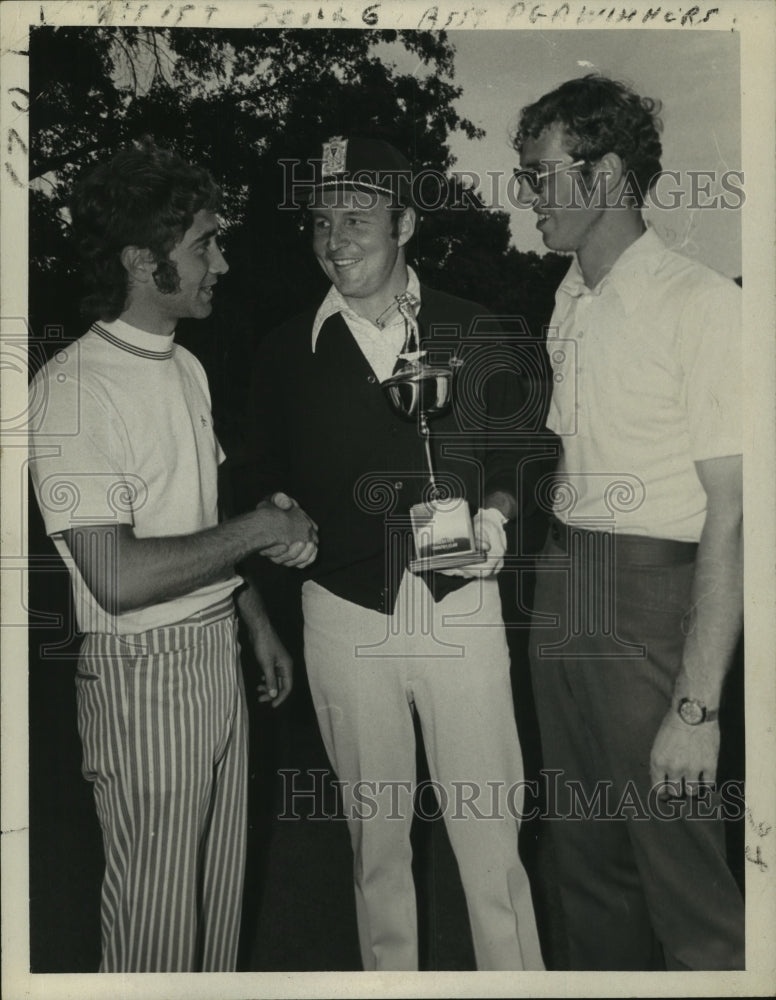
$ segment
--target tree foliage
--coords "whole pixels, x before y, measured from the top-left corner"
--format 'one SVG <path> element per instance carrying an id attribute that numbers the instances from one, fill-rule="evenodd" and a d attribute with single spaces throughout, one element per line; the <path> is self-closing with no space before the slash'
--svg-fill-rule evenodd
<path id="1" fill-rule="evenodd" d="M 448 173 L 454 165 L 447 138 L 458 130 L 475 142 L 484 134 L 456 111 L 455 48 L 444 32 L 331 30 L 188 29 L 43 26 L 32 30 L 30 48 L 31 130 L 30 191 L 30 321 L 38 335 L 51 323 L 65 328 L 67 338 L 80 336 L 77 270 L 67 239 L 66 199 L 75 177 L 86 168 L 146 134 L 209 168 L 225 192 L 225 249 L 232 270 L 219 286 L 217 306 L 209 322 L 181 325 L 179 335 L 203 360 L 210 376 L 216 414 L 224 437 L 239 442 L 242 416 L 239 401 L 248 395 L 247 372 L 257 340 L 269 329 L 319 296 L 326 285 L 299 230 L 297 212 L 279 210 L 289 179 L 279 161 L 320 156 L 320 143 L 335 134 L 383 137 L 407 153 L 415 169 Z M 416 267 L 430 284 L 479 301 L 498 314 L 522 315 L 537 337 L 548 316 L 560 259 L 521 253 L 510 246 L 508 216 L 487 210 L 475 192 L 465 192 L 452 181 L 453 206 L 425 214 L 413 246 Z M 391 52 L 409 53 L 421 72 L 403 73 L 391 59 Z"/>
<path id="2" fill-rule="evenodd" d="M 311 139 L 337 133 L 387 132 L 410 154 L 417 167 L 447 168 L 452 161 L 444 140 L 451 131 L 460 129 L 473 139 L 482 133 L 453 110 L 452 103 L 461 91 L 452 84 L 454 50 L 442 33 L 344 30 L 340 31 L 41 27 L 33 31 L 31 41 L 31 82 L 34 142 L 31 158 L 31 179 L 55 172 L 57 187 L 68 187 L 75 172 L 141 135 L 151 133 L 186 155 L 206 162 L 225 188 L 229 217 L 240 221 L 256 169 L 280 147 L 288 155 L 310 156 Z M 426 75 L 405 75 L 373 54 L 376 43 L 397 43 L 434 70 Z"/>

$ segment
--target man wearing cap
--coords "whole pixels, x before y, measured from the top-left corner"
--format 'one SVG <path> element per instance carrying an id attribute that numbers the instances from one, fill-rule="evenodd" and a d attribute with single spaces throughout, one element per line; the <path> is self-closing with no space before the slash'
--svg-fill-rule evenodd
<path id="1" fill-rule="evenodd" d="M 480 969 L 543 969 L 528 879 L 517 852 L 522 764 L 513 711 L 507 648 L 496 579 L 505 552 L 504 522 L 515 515 L 515 452 L 494 448 L 493 427 L 519 431 L 523 389 L 516 381 L 487 367 L 487 357 L 472 341 L 478 332 L 489 350 L 499 331 L 482 307 L 423 286 L 406 262 L 406 247 L 415 227 L 410 164 L 395 148 L 379 140 L 337 138 L 325 143 L 307 208 L 314 254 L 333 285 L 321 304 L 287 323 L 263 342 L 257 363 L 256 428 L 262 496 L 285 485 L 319 525 L 320 553 L 303 586 L 305 660 L 323 741 L 340 783 L 352 842 L 358 929 L 365 970 L 413 970 L 418 968 L 417 922 L 410 841 L 416 757 L 413 716 L 418 715 L 430 771 L 458 863 L 467 902 L 477 964 Z M 421 500 L 430 478 L 416 421 L 402 421 L 392 410 L 380 385 L 410 356 L 429 346 L 432 336 L 453 347 L 463 363 L 458 376 L 459 401 L 433 424 L 436 469 L 474 509 L 474 533 L 487 553 L 487 561 L 444 572 L 410 573 L 409 507 Z M 402 294 L 415 312 L 421 344 L 408 341 L 412 328 L 396 305 Z M 489 375 L 479 393 L 472 382 L 482 361 Z"/>
<path id="2" fill-rule="evenodd" d="M 79 631 L 84 633 L 76 673 L 78 725 L 83 747 L 83 774 L 92 784 L 106 858 L 101 900 L 102 972 L 234 971 L 237 959 L 246 843 L 247 720 L 237 640 L 236 602 L 265 677 L 260 698 L 279 705 L 291 690 L 291 663 L 266 617 L 259 594 L 236 574 L 234 565 L 255 550 L 293 566 L 316 557 L 315 526 L 289 497 L 280 496 L 234 519 L 218 523 L 217 466 L 224 457 L 214 433 L 207 380 L 200 363 L 174 340 L 178 320 L 210 315 L 216 282 L 229 269 L 218 245 L 220 192 L 207 171 L 147 142 L 96 166 L 77 185 L 71 205 L 73 235 L 82 256 L 88 291 L 82 308 L 94 321 L 88 332 L 47 364 L 31 383 L 32 479 L 46 527 L 71 574 Z"/>

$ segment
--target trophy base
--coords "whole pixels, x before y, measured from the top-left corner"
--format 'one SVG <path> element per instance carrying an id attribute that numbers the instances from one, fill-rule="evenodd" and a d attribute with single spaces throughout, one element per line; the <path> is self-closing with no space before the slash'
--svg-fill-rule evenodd
<path id="1" fill-rule="evenodd" d="M 476 549 L 469 552 L 460 552 L 412 559 L 409 564 L 409 569 L 414 573 L 419 573 L 427 571 L 447 570 L 485 561 L 487 555 L 486 551 Z"/>
<path id="2" fill-rule="evenodd" d="M 431 500 L 417 504 L 409 509 L 415 545 L 415 558 L 410 561 L 409 569 L 413 572 L 450 569 L 484 561 L 487 553 L 476 547 L 472 523 L 468 504 L 463 498 L 455 497 L 445 500 Z"/>

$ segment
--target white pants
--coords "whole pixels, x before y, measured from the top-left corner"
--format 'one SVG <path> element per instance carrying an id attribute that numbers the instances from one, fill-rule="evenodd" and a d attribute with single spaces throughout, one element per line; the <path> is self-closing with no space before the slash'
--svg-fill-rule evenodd
<path id="1" fill-rule="evenodd" d="M 353 846 L 357 917 L 363 964 L 366 970 L 415 970 L 418 966 L 417 925 L 409 833 L 412 819 L 412 791 L 416 784 L 413 709 L 419 715 L 428 762 L 465 891 L 478 969 L 543 969 L 529 883 L 517 850 L 522 760 L 513 713 L 508 653 L 496 581 L 472 581 L 435 605 L 423 581 L 408 572 L 403 579 L 395 612 L 390 617 L 336 597 L 312 581 L 304 584 L 305 655 L 313 700 L 327 753 L 343 789 L 343 802 Z"/>

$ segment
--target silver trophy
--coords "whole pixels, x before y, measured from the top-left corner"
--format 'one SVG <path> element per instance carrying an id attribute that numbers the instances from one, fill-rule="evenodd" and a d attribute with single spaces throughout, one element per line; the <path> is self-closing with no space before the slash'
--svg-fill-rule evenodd
<path id="1" fill-rule="evenodd" d="M 486 558 L 486 552 L 476 546 L 469 505 L 465 498 L 453 496 L 439 486 L 435 475 L 430 438 L 429 419 L 446 411 L 451 405 L 454 374 L 461 361 L 452 357 L 447 364 L 428 364 L 424 359 L 426 352 L 421 350 L 416 316 L 419 303 L 409 294 L 396 295 L 396 305 L 405 322 L 405 343 L 393 375 L 381 383 L 392 406 L 403 418 L 418 421 L 419 433 L 423 439 L 430 483 L 426 499 L 409 509 L 415 546 L 415 557 L 408 566 L 412 572 L 453 568 L 482 561 Z"/>

